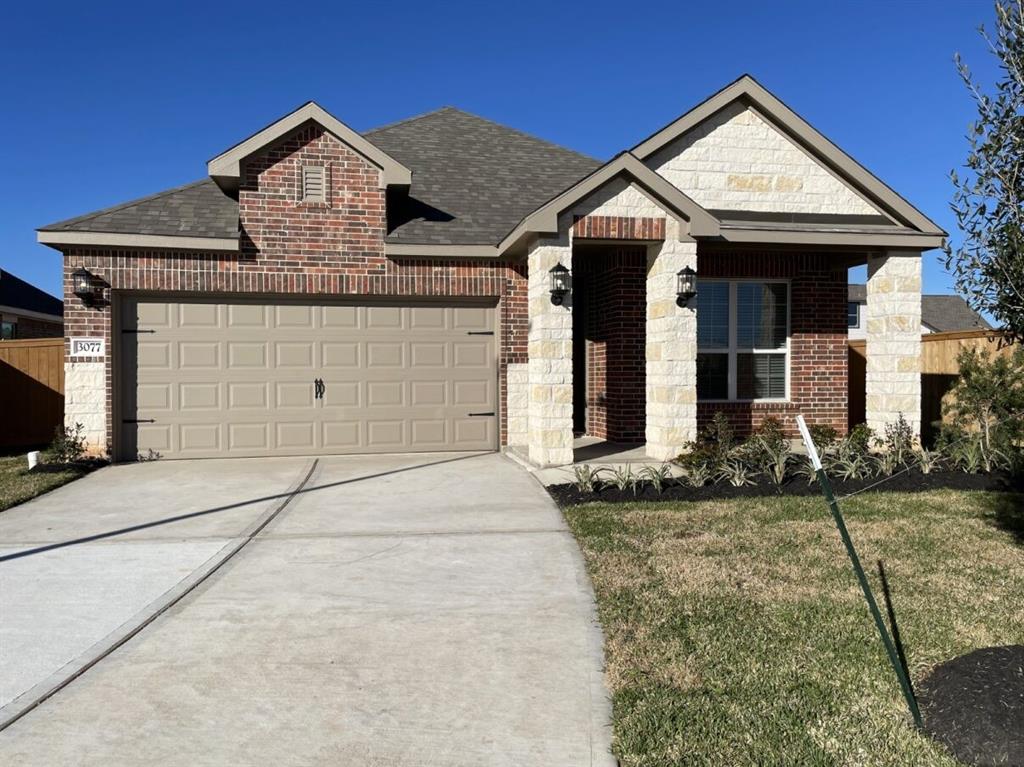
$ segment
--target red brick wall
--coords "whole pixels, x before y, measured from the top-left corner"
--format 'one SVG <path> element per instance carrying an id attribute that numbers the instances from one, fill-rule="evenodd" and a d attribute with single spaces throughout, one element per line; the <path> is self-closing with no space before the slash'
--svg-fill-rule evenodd
<path id="1" fill-rule="evenodd" d="M 96 307 L 85 307 L 72 292 L 70 272 L 83 265 L 110 291 L 185 291 L 212 294 L 275 294 L 321 296 L 423 296 L 490 297 L 498 299 L 501 324 L 499 379 L 501 403 L 505 403 L 507 364 L 526 362 L 527 312 L 525 265 L 498 261 L 452 259 L 392 260 L 384 256 L 385 211 L 383 190 L 378 189 L 376 171 L 332 137 L 307 128 L 248 164 L 239 193 L 243 235 L 241 253 L 218 253 L 69 248 L 64 261 L 65 336 L 99 336 L 107 339 L 107 444 L 115 444 L 112 414 L 111 306 L 106 300 Z M 302 164 L 329 164 L 329 203 L 315 206 L 298 202 Z M 500 430 L 502 444 L 506 443 L 506 420 L 503 406 Z"/>
<path id="2" fill-rule="evenodd" d="M 841 434 L 847 431 L 847 331 L 846 320 L 847 264 L 835 254 L 744 250 L 731 252 L 717 248 L 701 248 L 698 252 L 698 275 L 702 277 L 790 279 L 790 394 L 788 403 L 698 403 L 698 428 L 703 428 L 718 410 L 725 413 L 739 435 L 747 434 L 769 416 L 780 418 L 790 436 L 797 437 L 794 417 L 802 413 L 809 424 L 831 425 Z"/>
<path id="3" fill-rule="evenodd" d="M 63 335 L 63 326 L 59 323 L 21 316 L 17 318 L 16 339 L 58 338 Z"/>
<path id="4" fill-rule="evenodd" d="M 645 379 L 646 247 L 631 246 L 602 249 L 579 249 L 573 256 L 574 270 L 579 277 L 584 291 L 586 363 L 587 434 L 617 442 L 643 442 L 645 430 Z"/>

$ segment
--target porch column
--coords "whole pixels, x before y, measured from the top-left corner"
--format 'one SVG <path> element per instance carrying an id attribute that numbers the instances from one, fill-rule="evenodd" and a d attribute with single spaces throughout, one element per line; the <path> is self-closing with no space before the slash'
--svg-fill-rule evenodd
<path id="1" fill-rule="evenodd" d="M 646 452 L 652 459 L 667 460 L 679 455 L 684 444 L 695 439 L 697 432 L 696 391 L 696 360 L 697 342 L 696 309 L 693 301 L 688 307 L 677 307 L 677 272 L 687 266 L 697 269 L 697 244 L 693 241 L 679 241 L 678 222 L 670 218 L 664 242 L 649 248 L 646 290 Z"/>
<path id="2" fill-rule="evenodd" d="M 892 252 L 869 257 L 866 296 L 866 424 L 881 436 L 886 425 L 896 421 L 901 413 L 916 434 L 920 434 L 921 420 L 921 259 L 919 252 Z"/>
<path id="3" fill-rule="evenodd" d="M 539 466 L 554 466 L 571 464 L 573 460 L 572 294 L 568 295 L 562 305 L 557 306 L 551 303 L 549 270 L 558 263 L 571 270 L 571 240 L 568 233 L 555 238 L 541 238 L 530 247 L 528 257 L 528 290 L 529 312 L 528 351 L 529 404 L 528 409 L 528 448 L 530 461 Z"/>

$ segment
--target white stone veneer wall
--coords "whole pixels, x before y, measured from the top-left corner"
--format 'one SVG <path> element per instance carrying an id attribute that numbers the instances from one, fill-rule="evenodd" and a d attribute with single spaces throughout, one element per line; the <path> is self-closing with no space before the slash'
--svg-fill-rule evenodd
<path id="1" fill-rule="evenodd" d="M 921 431 L 921 259 L 919 253 L 891 253 L 887 255 L 869 257 L 866 312 L 866 424 L 881 436 L 887 424 L 895 422 L 901 413 L 917 435 Z"/>
<path id="2" fill-rule="evenodd" d="M 756 113 L 742 104 L 732 104 L 649 157 L 644 163 L 706 208 L 756 211 L 877 215 L 877 210 Z"/>
<path id="3" fill-rule="evenodd" d="M 528 352 L 529 399 L 528 416 L 528 448 L 530 461 L 539 466 L 554 466 L 571 464 L 573 460 L 573 401 L 571 292 L 562 306 L 551 304 L 549 270 L 559 262 L 568 269 L 572 269 L 571 241 L 567 232 L 557 238 L 542 238 L 530 246 L 528 258 L 528 305 L 529 309 Z"/>
<path id="4" fill-rule="evenodd" d="M 517 447 L 527 446 L 529 427 L 529 378 L 528 363 L 513 363 L 506 366 L 506 396 L 507 442 L 508 446 Z"/>
<path id="5" fill-rule="evenodd" d="M 665 241 L 649 248 L 648 257 L 646 333 L 646 451 L 650 457 L 659 460 L 668 460 L 678 455 L 685 443 L 696 439 L 697 425 L 696 398 L 696 365 L 697 335 L 695 306 L 680 307 L 676 305 L 677 272 L 685 266 L 697 269 L 697 246 L 695 242 L 679 242 L 678 221 L 668 219 Z"/>
<path id="6" fill-rule="evenodd" d="M 634 217 L 663 217 L 667 215 L 663 208 L 652 200 L 640 189 L 626 180 L 620 178 L 609 182 L 591 195 L 578 203 L 571 209 L 571 215 L 580 216 L 594 215 L 599 216 Z"/>
<path id="7" fill-rule="evenodd" d="M 65 394 L 64 398 L 65 426 L 72 428 L 79 423 L 83 425 L 89 453 L 95 455 L 105 454 L 107 450 L 106 429 L 106 397 L 105 362 L 65 362 Z"/>

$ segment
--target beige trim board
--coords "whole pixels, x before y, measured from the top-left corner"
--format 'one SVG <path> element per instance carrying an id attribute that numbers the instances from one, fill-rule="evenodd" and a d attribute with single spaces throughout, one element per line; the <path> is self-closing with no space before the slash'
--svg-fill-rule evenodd
<path id="1" fill-rule="evenodd" d="M 380 184 L 382 188 L 392 185 L 407 186 L 411 184 L 412 172 L 406 167 L 329 113 L 314 102 L 310 101 L 252 136 L 208 161 L 208 174 L 223 188 L 232 188 L 237 186 L 240 175 L 240 166 L 242 160 L 284 136 L 309 121 L 314 121 L 380 169 Z"/>
<path id="2" fill-rule="evenodd" d="M 549 201 L 524 218 L 499 244 L 498 249 L 503 253 L 517 245 L 523 238 L 531 234 L 558 234 L 558 217 L 576 203 L 588 197 L 608 183 L 620 177 L 627 178 L 662 206 L 682 224 L 682 231 L 692 237 L 712 237 L 719 234 L 719 221 L 702 207 L 675 186 L 646 166 L 634 154 L 623 152 L 585 178 Z"/>
<path id="3" fill-rule="evenodd" d="M 853 232 L 804 231 L 768 229 L 740 229 L 723 227 L 721 231 L 721 239 L 727 242 L 746 243 L 842 246 L 860 246 L 872 248 L 903 248 L 917 250 L 924 250 L 942 247 L 945 239 L 942 235 L 917 233 Z"/>
<path id="4" fill-rule="evenodd" d="M 744 75 L 737 80 L 634 147 L 632 153 L 643 160 L 735 101 L 743 101 L 756 108 L 760 115 L 804 147 L 815 158 L 838 173 L 841 180 L 898 219 L 926 234 L 945 236 L 946 232 L 864 167 L 830 141 L 749 75 Z"/>
<path id="5" fill-rule="evenodd" d="M 37 230 L 37 242 L 52 246 L 79 245 L 146 248 L 151 249 L 182 249 L 204 251 L 226 251 L 235 252 L 239 250 L 239 240 L 235 238 L 224 238 L 154 235 L 59 230 L 55 231 Z"/>
<path id="6" fill-rule="evenodd" d="M 449 245 L 405 243 L 385 243 L 385 255 L 389 257 L 472 258 L 481 258 L 494 259 L 500 256 L 499 248 L 493 245 L 479 244 L 463 244 Z"/>

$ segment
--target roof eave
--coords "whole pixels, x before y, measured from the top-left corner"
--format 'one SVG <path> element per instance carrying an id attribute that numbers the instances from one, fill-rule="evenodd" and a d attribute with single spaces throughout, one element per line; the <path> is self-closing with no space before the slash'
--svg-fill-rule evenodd
<path id="1" fill-rule="evenodd" d="M 889 233 L 885 232 L 854 232 L 798 230 L 721 227 L 720 239 L 725 242 L 749 244 L 784 245 L 812 245 L 845 247 L 852 246 L 873 249 L 910 250 L 919 251 L 941 248 L 946 240 L 943 235 L 914 232 Z"/>
<path id="2" fill-rule="evenodd" d="M 91 232 L 71 230 L 37 230 L 37 242 L 59 250 L 64 246 L 83 246 L 129 248 L 166 249 L 201 251 L 218 251 L 237 252 L 239 248 L 239 238 L 155 235 L 125 233 Z"/>

